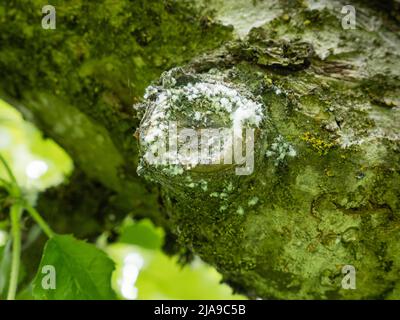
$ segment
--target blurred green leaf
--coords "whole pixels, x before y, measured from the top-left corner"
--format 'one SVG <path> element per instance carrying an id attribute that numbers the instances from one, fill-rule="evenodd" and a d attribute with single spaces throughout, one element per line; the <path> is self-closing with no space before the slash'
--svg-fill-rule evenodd
<path id="1" fill-rule="evenodd" d="M 46 189 L 48 187 L 56 185 L 62 182 L 65 176 L 69 175 L 73 168 L 73 162 L 63 149 L 50 139 L 45 139 L 40 131 L 30 123 L 24 120 L 21 114 L 15 109 L 0 99 L 0 151 L 7 162 L 13 171 L 20 187 L 35 192 Z M 0 165 L 0 178 L 9 179 L 5 169 Z M 43 171 L 38 173 L 37 163 L 41 163 Z"/>
<path id="2" fill-rule="evenodd" d="M 107 251 L 116 263 L 117 267 L 116 271 L 113 275 L 114 287 L 119 294 L 121 298 L 132 299 L 136 294 L 136 299 L 142 300 L 153 299 L 197 299 L 226 300 L 247 299 L 243 296 L 232 293 L 232 289 L 225 284 L 220 284 L 222 276 L 213 268 L 204 263 L 197 258 L 191 263 L 183 266 L 179 264 L 177 256 L 172 257 L 167 255 L 160 250 L 149 250 L 138 246 L 115 243 L 108 246 Z M 137 273 L 137 277 L 131 276 Z"/>
<path id="3" fill-rule="evenodd" d="M 147 219 L 144 219 L 138 222 L 133 222 L 133 224 L 129 224 L 122 227 L 119 242 L 122 243 L 138 245 L 144 248 L 149 249 L 160 249 L 163 243 L 163 239 L 164 235 L 161 228 L 156 228 L 151 221 Z"/>
<path id="4" fill-rule="evenodd" d="M 153 259 L 147 266 L 141 270 L 136 285 L 138 289 L 138 298 L 143 300 L 150 299 L 208 299 L 212 300 L 225 299 L 246 299 L 242 296 L 233 294 L 232 289 L 227 286 L 220 283 L 221 279 L 221 275 L 214 269 L 208 266 L 198 259 L 194 261 L 189 265 L 182 266 L 178 264 L 177 257 L 170 257 L 159 251 L 154 253 Z"/>
<path id="5" fill-rule="evenodd" d="M 76 239 L 70 235 L 56 235 L 46 243 L 43 256 L 36 276 L 33 282 L 33 296 L 37 299 L 53 299 L 57 300 L 64 299 L 68 300 L 105 299 L 115 299 L 115 294 L 111 287 L 111 275 L 114 269 L 114 263 L 105 253 L 97 248 L 93 245 Z M 54 266 L 56 274 L 56 289 L 44 289 L 42 285 L 43 277 L 47 275 L 42 273 L 42 268 L 47 265 Z"/>

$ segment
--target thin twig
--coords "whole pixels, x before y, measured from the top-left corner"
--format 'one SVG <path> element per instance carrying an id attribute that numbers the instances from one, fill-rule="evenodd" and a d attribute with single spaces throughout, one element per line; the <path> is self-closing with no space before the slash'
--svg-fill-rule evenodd
<path id="1" fill-rule="evenodd" d="M 3 156 L 0 153 L 0 160 L 5 168 L 12 182 L 17 186 L 17 181 L 11 169 L 8 164 L 5 160 Z"/>
<path id="2" fill-rule="evenodd" d="M 54 237 L 54 233 L 47 223 L 45 221 L 38 212 L 38 211 L 28 204 L 26 202 L 24 205 L 25 208 L 31 216 L 40 227 L 46 235 L 50 238 Z"/>

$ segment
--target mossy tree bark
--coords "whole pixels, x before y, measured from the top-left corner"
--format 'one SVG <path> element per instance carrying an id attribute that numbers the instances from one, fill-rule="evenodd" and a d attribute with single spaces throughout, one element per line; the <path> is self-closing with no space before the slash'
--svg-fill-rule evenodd
<path id="1" fill-rule="evenodd" d="M 70 184 L 44 193 L 38 203 L 41 212 L 51 218 L 55 229 L 61 232 L 72 231 L 83 237 L 91 237 L 114 225 L 110 217 L 132 213 L 138 217 L 148 216 L 171 232 L 180 245 L 216 267 L 233 288 L 251 297 L 274 298 L 395 298 L 400 296 L 400 188 L 399 163 L 400 84 L 398 1 L 388 1 L 385 8 L 355 3 L 357 24 L 355 30 L 342 29 L 341 1 L 317 2 L 296 1 L 216 2 L 214 14 L 184 2 L 103 2 L 94 6 L 80 1 L 59 6 L 56 30 L 41 30 L 40 1 L 13 1 L 1 4 L 0 49 L 0 97 L 9 101 L 46 134 L 66 149 L 74 160 L 77 168 Z M 146 182 L 136 175 L 139 151 L 133 134 L 140 124 L 132 104 L 140 101 L 145 88 L 166 69 L 186 64 L 174 73 L 166 73 L 153 85 L 161 90 L 174 79 L 172 88 L 179 88 L 194 79 L 198 81 L 218 77 L 233 86 L 242 87 L 263 105 L 264 120 L 256 134 L 255 170 L 251 176 L 236 176 L 229 167 L 212 170 L 185 170 L 181 175 L 167 176 L 152 167 L 144 167 L 144 174 L 156 183 Z M 357 271 L 357 290 L 345 290 L 341 287 L 342 265 L 353 265 Z M 213 21 L 217 17 L 224 21 L 237 21 L 237 29 L 245 33 L 252 26 L 258 26 L 244 38 L 231 41 L 236 32 Z M 242 10 L 254 10 L 253 6 L 271 10 L 263 17 L 257 14 L 257 21 L 240 21 Z M 180 119 L 187 124 L 192 111 L 189 106 Z"/>

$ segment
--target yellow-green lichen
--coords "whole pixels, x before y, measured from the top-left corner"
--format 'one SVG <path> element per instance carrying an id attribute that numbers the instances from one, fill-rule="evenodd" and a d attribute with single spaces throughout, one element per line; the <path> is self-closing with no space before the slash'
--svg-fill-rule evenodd
<path id="1" fill-rule="evenodd" d="M 326 155 L 334 146 L 335 148 L 335 143 L 329 142 L 328 142 L 309 132 L 305 132 L 302 136 L 301 139 L 309 144 L 313 149 L 317 151 L 320 156 Z"/>

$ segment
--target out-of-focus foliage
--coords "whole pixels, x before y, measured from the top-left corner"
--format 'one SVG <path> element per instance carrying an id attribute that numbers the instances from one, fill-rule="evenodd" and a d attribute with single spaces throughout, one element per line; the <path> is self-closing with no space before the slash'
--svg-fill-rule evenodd
<path id="1" fill-rule="evenodd" d="M 232 290 L 226 285 L 220 285 L 221 275 L 212 268 L 203 263 L 200 259 L 195 259 L 191 264 L 183 266 L 179 264 L 176 257 L 169 257 L 160 250 L 164 239 L 164 231 L 160 228 L 156 228 L 148 219 L 137 222 L 127 218 L 121 227 L 119 243 L 108 246 L 107 251 L 117 262 L 117 269 L 114 275 L 114 284 L 123 298 L 132 299 L 244 299 L 239 295 L 232 295 Z"/>
<path id="2" fill-rule="evenodd" d="M 44 139 L 41 133 L 31 124 L 23 120 L 20 114 L 14 109 L 0 99 L 0 151 L 12 168 L 19 184 L 25 188 L 30 189 L 37 189 L 41 190 L 53 185 L 57 185 L 63 180 L 64 176 L 72 171 L 72 162 L 66 153 L 56 144 L 52 140 Z M 0 177 L 5 178 L 4 168 L 0 166 Z"/>
<path id="3" fill-rule="evenodd" d="M 20 288 L 16 299 L 105 299 L 117 297 L 121 299 L 244 299 L 239 295 L 232 295 L 232 290 L 226 285 L 220 284 L 221 276 L 216 270 L 197 259 L 189 265 L 181 266 L 176 257 L 169 257 L 161 251 L 164 238 L 163 230 L 154 226 L 150 220 L 136 221 L 128 217 L 119 228 L 119 236 L 117 242 L 111 245 L 104 241 L 105 237 L 100 237 L 97 243 L 98 249 L 93 245 L 69 236 L 56 236 L 48 240 L 36 277 L 31 285 Z M 20 114 L 0 99 L 0 151 L 12 169 L 20 186 L 33 202 L 38 192 L 62 182 L 73 169 L 72 161 L 64 151 L 51 140 L 44 139 L 41 133 L 32 125 L 23 120 Z M 9 282 L 11 251 L 11 238 L 9 234 L 9 221 L 5 212 L 0 212 L 0 297 L 4 298 Z M 57 271 L 57 290 L 42 290 L 41 283 L 44 275 L 41 268 L 45 265 L 54 265 Z M 23 264 L 19 273 L 19 282 L 28 277 L 32 279 L 34 275 L 27 275 Z M 0 167 L 0 177 L 5 179 L 7 175 L 3 167 Z M 110 275 L 114 267 L 111 261 L 103 251 L 115 262 L 115 268 L 111 279 Z M 2 200 L 0 196 L 0 211 Z M 111 285 L 116 294 L 111 291 Z"/>
<path id="4" fill-rule="evenodd" d="M 120 236 L 118 242 L 122 243 L 138 245 L 144 248 L 158 250 L 156 249 L 161 249 L 164 234 L 162 228 L 156 228 L 152 225 L 151 221 L 145 219 L 137 223 L 135 223 L 130 220 L 123 225 L 121 229 Z"/>

